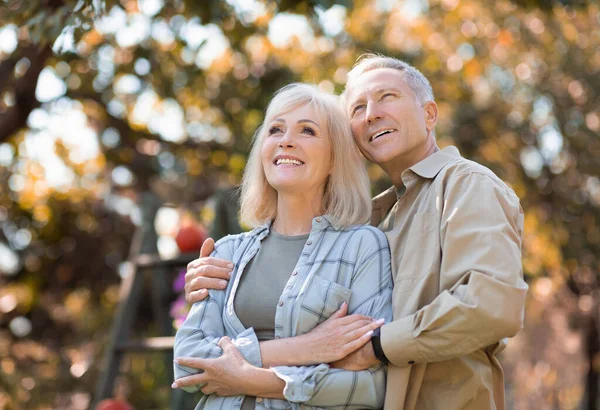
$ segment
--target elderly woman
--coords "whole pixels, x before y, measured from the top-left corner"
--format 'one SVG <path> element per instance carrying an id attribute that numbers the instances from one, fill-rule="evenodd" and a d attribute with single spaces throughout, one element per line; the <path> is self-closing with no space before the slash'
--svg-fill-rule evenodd
<path id="1" fill-rule="evenodd" d="M 232 261 L 234 268 L 227 290 L 210 290 L 208 298 L 195 304 L 176 336 L 174 356 L 196 358 L 196 362 L 175 360 L 175 379 L 202 372 L 198 386 L 205 394 L 196 408 L 299 409 L 316 407 L 347 408 L 382 408 L 385 390 L 385 366 L 379 365 L 365 371 L 352 371 L 333 368 L 319 361 L 319 346 L 303 343 L 301 338 L 338 311 L 340 307 L 359 318 L 348 337 L 368 342 L 371 332 L 364 331 L 391 319 L 391 278 L 389 249 L 384 233 L 364 224 L 370 217 L 370 193 L 366 171 L 353 142 L 347 119 L 335 96 L 305 84 L 293 84 L 280 90 L 269 104 L 263 123 L 256 133 L 243 180 L 241 198 L 241 221 L 255 228 L 250 232 L 226 237 L 216 243 L 213 257 Z M 261 342 L 284 342 L 283 338 L 292 338 L 302 343 L 279 344 L 279 364 L 273 355 L 278 346 L 268 349 Z M 216 372 L 207 358 L 229 362 Z M 282 347 L 295 346 L 293 351 L 287 351 L 288 361 L 281 358 Z M 304 366 L 273 365 L 286 364 L 313 364 Z M 374 325 L 370 318 L 381 318 Z"/>

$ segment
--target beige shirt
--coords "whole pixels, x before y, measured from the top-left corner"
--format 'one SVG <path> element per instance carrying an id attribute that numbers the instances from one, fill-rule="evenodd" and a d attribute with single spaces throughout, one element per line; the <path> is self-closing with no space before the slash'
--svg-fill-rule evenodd
<path id="1" fill-rule="evenodd" d="M 431 155 L 401 174 L 405 189 L 392 188 L 375 198 L 372 223 L 386 232 L 391 249 L 394 280 L 393 303 L 394 321 L 384 326 L 381 333 L 382 347 L 390 361 L 385 404 L 385 410 L 471 410 L 504 409 L 504 387 L 503 372 L 495 355 L 504 347 L 502 339 L 512 336 L 522 328 L 527 285 L 523 280 L 521 260 L 521 246 L 523 234 L 523 213 L 516 194 L 487 168 L 462 158 L 455 147 L 448 147 Z"/>

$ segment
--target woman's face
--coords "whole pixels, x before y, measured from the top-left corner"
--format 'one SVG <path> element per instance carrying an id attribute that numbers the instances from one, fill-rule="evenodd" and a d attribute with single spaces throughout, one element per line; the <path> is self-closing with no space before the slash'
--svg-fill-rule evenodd
<path id="1" fill-rule="evenodd" d="M 263 140 L 261 151 L 262 163 L 268 183 L 280 193 L 286 192 L 302 195 L 323 194 L 326 180 L 331 170 L 332 161 L 331 156 L 331 142 L 326 128 L 313 108 L 309 105 L 302 105 L 290 111 L 276 116 L 271 122 L 267 124 L 266 135 Z"/>

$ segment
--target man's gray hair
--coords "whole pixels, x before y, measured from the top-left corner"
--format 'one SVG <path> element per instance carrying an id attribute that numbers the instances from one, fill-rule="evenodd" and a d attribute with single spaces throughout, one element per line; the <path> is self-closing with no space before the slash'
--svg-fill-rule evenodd
<path id="1" fill-rule="evenodd" d="M 434 96 L 432 88 L 427 78 L 417 69 L 411 65 L 401 60 L 391 57 L 375 54 L 365 54 L 360 57 L 359 60 L 347 75 L 347 85 L 355 79 L 366 72 L 381 68 L 388 68 L 397 70 L 404 73 L 404 79 L 406 83 L 413 91 L 419 104 L 423 105 L 427 102 L 434 101 Z M 345 98 L 346 90 L 341 97 L 346 103 Z"/>

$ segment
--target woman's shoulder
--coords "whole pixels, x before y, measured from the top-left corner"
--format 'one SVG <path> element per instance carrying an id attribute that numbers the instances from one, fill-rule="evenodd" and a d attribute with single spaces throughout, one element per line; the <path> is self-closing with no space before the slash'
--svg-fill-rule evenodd
<path id="1" fill-rule="evenodd" d="M 373 226 L 364 224 L 365 225 L 354 225 L 341 229 L 340 231 L 351 235 L 350 242 L 357 244 L 360 248 L 365 247 L 388 247 L 388 242 L 384 233 L 379 229 Z"/>
<path id="2" fill-rule="evenodd" d="M 218 240 L 215 244 L 215 250 L 219 253 L 225 253 L 233 255 L 236 249 L 240 247 L 244 243 L 245 243 L 258 235 L 264 228 L 256 228 L 250 231 L 237 234 L 231 234 L 224 237 Z"/>

